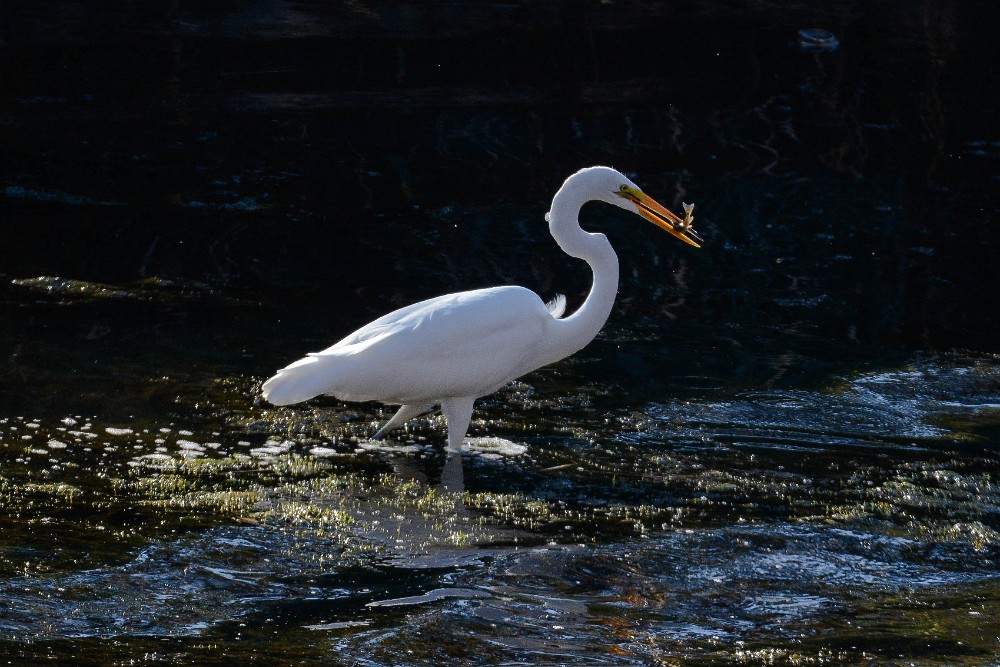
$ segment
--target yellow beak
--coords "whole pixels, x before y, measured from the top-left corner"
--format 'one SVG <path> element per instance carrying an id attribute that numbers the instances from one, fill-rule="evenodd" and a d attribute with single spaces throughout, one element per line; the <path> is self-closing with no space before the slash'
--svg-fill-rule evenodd
<path id="1" fill-rule="evenodd" d="M 623 188 L 618 194 L 624 198 L 632 202 L 637 206 L 639 214 L 651 222 L 689 245 L 700 248 L 700 244 L 703 240 L 692 227 L 692 219 L 691 210 L 688 208 L 686 218 L 682 219 L 641 191 Z"/>

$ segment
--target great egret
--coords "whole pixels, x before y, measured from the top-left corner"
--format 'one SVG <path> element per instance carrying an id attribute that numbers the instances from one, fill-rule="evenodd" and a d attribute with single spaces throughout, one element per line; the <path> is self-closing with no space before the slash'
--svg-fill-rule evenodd
<path id="1" fill-rule="evenodd" d="M 596 199 L 638 214 L 695 248 L 702 239 L 692 230 L 693 205 L 686 205 L 683 220 L 642 192 L 631 180 L 612 168 L 596 166 L 584 169 L 570 176 L 554 196 L 547 218 L 551 235 L 566 254 L 586 261 L 593 271 L 593 285 L 582 307 L 564 318 L 565 298 L 558 296 L 547 304 L 534 292 L 516 285 L 460 292 L 432 298 L 395 311 L 368 324 L 321 352 L 313 353 L 283 368 L 261 386 L 264 399 L 275 405 L 289 405 L 327 394 L 346 401 L 374 401 L 402 406 L 376 434 L 376 439 L 439 403 L 448 424 L 448 451 L 459 452 L 472 415 L 474 401 L 531 371 L 564 358 L 581 349 L 596 336 L 610 314 L 618 290 L 619 266 L 617 256 L 604 234 L 586 232 L 579 226 L 578 215 L 583 204 Z"/>

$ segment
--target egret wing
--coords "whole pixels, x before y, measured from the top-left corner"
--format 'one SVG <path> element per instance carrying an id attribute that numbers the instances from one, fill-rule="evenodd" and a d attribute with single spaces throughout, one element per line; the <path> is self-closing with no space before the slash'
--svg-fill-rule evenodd
<path id="1" fill-rule="evenodd" d="M 440 296 L 393 312 L 374 321 L 321 352 L 314 353 L 280 371 L 264 388 L 266 398 L 273 403 L 279 398 L 293 403 L 320 394 L 332 394 L 342 399 L 356 401 L 375 400 L 387 403 L 433 402 L 445 397 L 485 395 L 533 368 L 532 363 L 541 356 L 549 324 L 555 320 L 539 297 L 529 290 L 518 287 L 502 287 Z"/>

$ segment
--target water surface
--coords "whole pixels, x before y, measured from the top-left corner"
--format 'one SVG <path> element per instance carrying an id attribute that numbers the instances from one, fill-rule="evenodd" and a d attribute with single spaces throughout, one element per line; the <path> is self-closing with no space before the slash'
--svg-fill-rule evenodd
<path id="1" fill-rule="evenodd" d="M 11 664 L 266 664 L 990 665 L 1000 653 L 999 384 L 995 236 L 999 153 L 984 65 L 993 49 L 974 2 L 948 2 L 914 8 L 836 3 L 829 7 L 579 5 L 352 3 L 322 10 L 300 3 L 248 3 L 106 12 L 64 2 L 56 13 L 21 4 L 1 7 L 0 206 L 5 223 L 0 292 L 0 653 Z M 666 205 L 694 200 L 705 247 L 696 251 L 598 204 L 583 210 L 585 226 L 607 232 L 623 261 L 620 297 L 605 331 L 582 352 L 479 401 L 462 458 L 445 457 L 441 416 L 426 414 L 382 444 L 368 440 L 391 409 L 322 399 L 280 410 L 259 401 L 259 384 L 277 368 L 395 307 L 450 290 L 516 283 L 579 305 L 590 282 L 585 267 L 559 253 L 541 218 L 564 176 L 594 162 L 614 164 Z M 837 45 L 816 48 L 798 43 L 801 29 L 829 30 Z"/>

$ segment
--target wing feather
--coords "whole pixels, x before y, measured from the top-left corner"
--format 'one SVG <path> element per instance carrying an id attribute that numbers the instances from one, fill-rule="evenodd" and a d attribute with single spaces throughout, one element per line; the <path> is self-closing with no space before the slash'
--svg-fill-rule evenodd
<path id="1" fill-rule="evenodd" d="M 444 295 L 394 311 L 355 331 L 331 347 L 300 360 L 279 371 L 263 388 L 265 398 L 275 404 L 295 403 L 323 393 L 354 401 L 375 400 L 387 403 L 431 402 L 450 396 L 483 396 L 531 369 L 540 356 L 552 323 L 561 312 L 557 297 L 548 308 L 535 293 L 520 287 L 503 287 Z"/>

